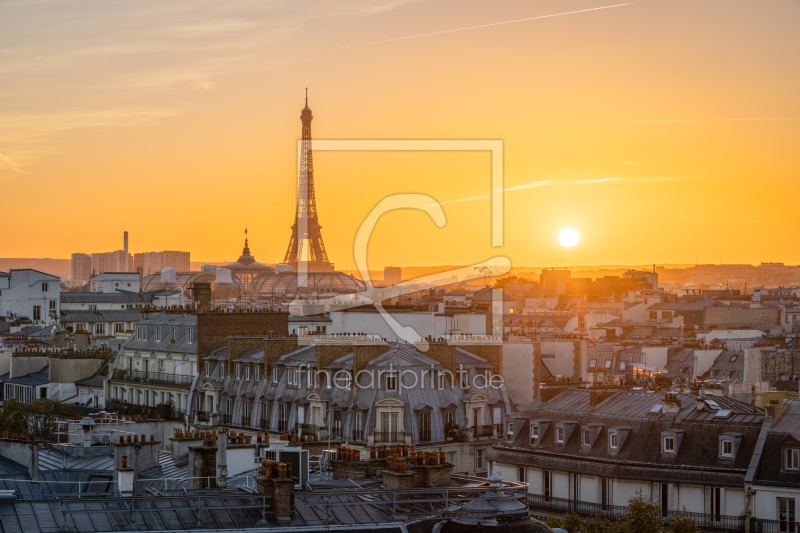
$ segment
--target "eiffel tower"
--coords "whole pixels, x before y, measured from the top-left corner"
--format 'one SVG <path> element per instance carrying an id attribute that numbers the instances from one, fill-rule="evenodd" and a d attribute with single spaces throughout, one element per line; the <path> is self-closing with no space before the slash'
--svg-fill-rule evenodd
<path id="1" fill-rule="evenodd" d="M 296 217 L 292 229 L 291 239 L 283 262 L 292 266 L 294 271 L 302 270 L 311 272 L 322 271 L 334 271 L 334 265 L 329 261 L 321 235 L 321 227 L 318 220 L 315 196 L 311 134 L 312 112 L 308 106 L 307 87 L 305 106 L 301 111 L 302 133 Z"/>

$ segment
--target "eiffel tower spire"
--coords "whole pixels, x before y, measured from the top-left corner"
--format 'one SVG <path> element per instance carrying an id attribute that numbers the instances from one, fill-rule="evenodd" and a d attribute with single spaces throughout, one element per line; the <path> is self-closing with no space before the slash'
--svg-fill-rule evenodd
<path id="1" fill-rule="evenodd" d="M 311 123 L 313 116 L 308 104 L 306 87 L 306 103 L 301 112 L 302 134 L 296 216 L 289 245 L 283 262 L 291 265 L 294 270 L 303 269 L 309 271 L 334 271 L 334 266 L 328 259 L 321 233 L 321 227 L 318 220 L 315 196 L 313 166 L 313 159 L 311 145 Z"/>

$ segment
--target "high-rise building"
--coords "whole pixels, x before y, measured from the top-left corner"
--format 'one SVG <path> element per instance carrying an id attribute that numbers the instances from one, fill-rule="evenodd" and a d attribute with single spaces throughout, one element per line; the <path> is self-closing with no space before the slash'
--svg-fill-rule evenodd
<path id="1" fill-rule="evenodd" d="M 94 274 L 99 274 L 105 272 L 129 272 L 130 265 L 133 265 L 133 259 L 130 254 L 125 253 L 123 249 L 112 252 L 98 253 L 91 254 L 92 268 Z"/>
<path id="2" fill-rule="evenodd" d="M 384 282 L 390 285 L 394 285 L 399 284 L 402 280 L 402 271 L 400 267 L 384 267 Z"/>
<path id="3" fill-rule="evenodd" d="M 88 282 L 92 273 L 92 256 L 84 253 L 73 253 L 71 256 L 71 280 L 83 282 Z"/>
<path id="4" fill-rule="evenodd" d="M 176 271 L 190 271 L 190 252 L 176 251 L 163 251 L 159 252 L 146 252 L 134 254 L 133 263 L 134 271 L 140 267 L 145 276 L 158 272 L 167 267 L 175 268 Z"/>

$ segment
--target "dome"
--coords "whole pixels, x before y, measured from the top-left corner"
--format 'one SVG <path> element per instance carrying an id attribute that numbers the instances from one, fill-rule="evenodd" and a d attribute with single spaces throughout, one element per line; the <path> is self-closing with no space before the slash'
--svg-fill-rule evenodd
<path id="1" fill-rule="evenodd" d="M 264 294 L 296 294 L 300 292 L 315 292 L 319 294 L 345 294 L 361 292 L 366 290 L 365 284 L 360 280 L 338 271 L 330 271 L 326 272 L 308 272 L 303 275 L 303 279 L 298 289 L 298 279 L 302 273 L 292 272 L 282 272 L 263 277 L 256 285 L 256 292 Z"/>
<path id="2" fill-rule="evenodd" d="M 245 265 L 242 264 L 237 262 L 235 262 L 224 266 L 226 267 L 223 268 L 243 268 Z"/>
<path id="3" fill-rule="evenodd" d="M 270 268 L 269 266 L 258 262 L 255 262 L 247 266 L 252 268 L 254 267 L 259 268 L 257 267 L 266 268 Z"/>

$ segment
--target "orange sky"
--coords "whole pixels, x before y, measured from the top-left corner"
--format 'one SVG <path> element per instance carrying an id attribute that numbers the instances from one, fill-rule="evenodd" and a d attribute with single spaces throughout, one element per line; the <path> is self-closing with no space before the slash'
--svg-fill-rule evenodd
<path id="1" fill-rule="evenodd" d="M 304 87 L 308 86 L 316 139 L 502 139 L 505 145 L 505 188 L 547 183 L 505 192 L 505 247 L 491 248 L 489 200 L 450 201 L 490 194 L 490 159 L 487 153 L 315 153 L 319 213 L 329 257 L 341 268 L 353 268 L 353 239 L 360 224 L 380 199 L 395 193 L 423 192 L 443 203 L 448 224 L 439 230 L 423 212 L 399 211 L 385 216 L 372 236 L 369 266 L 466 264 L 505 254 L 516 265 L 662 263 L 799 261 L 794 203 L 800 195 L 800 5 L 794 0 L 644 0 L 620 7 L 359 46 L 351 45 L 613 5 L 601 0 L 474 1 L 342 0 L 338 2 L 142 1 L 135 2 L 7 0 L 0 4 L 0 257 L 68 257 L 71 252 L 120 249 L 124 229 L 130 231 L 132 252 L 167 249 L 190 250 L 193 260 L 227 260 L 239 256 L 244 227 L 248 227 L 252 252 L 260 262 L 281 262 L 288 243 L 295 198 L 295 151 Z M 582 241 L 574 248 L 559 247 L 555 235 L 566 226 L 578 230 Z"/>

